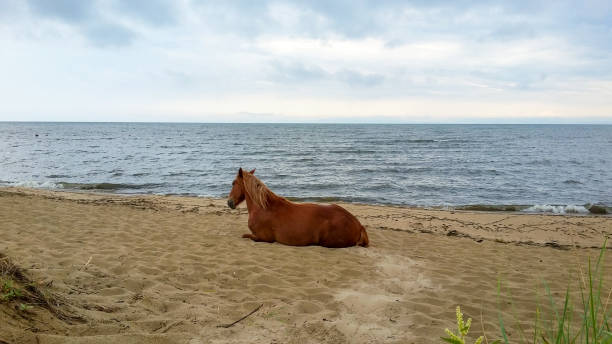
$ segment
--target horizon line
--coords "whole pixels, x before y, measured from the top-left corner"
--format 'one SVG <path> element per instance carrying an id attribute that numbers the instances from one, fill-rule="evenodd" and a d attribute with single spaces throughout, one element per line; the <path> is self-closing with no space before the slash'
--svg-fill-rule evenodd
<path id="1" fill-rule="evenodd" d="M 4 120 L 0 120 L 0 123 L 69 123 L 116 124 L 205 124 L 289 124 L 308 124 L 319 125 L 323 124 L 364 125 L 595 125 L 608 126 L 612 125 L 612 120 L 609 122 L 521 122 L 489 122 L 485 121 L 481 122 L 390 122 L 372 122 L 366 121 L 362 122 L 350 121 L 342 122 L 344 121 L 316 122 L 312 121 L 296 122 L 239 122 L 189 121 L 73 121 L 51 120 L 46 121 L 34 120 L 24 120 L 20 121 Z"/>

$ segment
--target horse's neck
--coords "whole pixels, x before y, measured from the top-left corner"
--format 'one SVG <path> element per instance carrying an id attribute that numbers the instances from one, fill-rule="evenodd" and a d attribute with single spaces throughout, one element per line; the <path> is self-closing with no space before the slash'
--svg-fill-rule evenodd
<path id="1" fill-rule="evenodd" d="M 248 193 L 245 193 L 245 200 L 247 205 L 247 209 L 249 213 L 259 212 L 264 211 L 277 211 L 278 206 L 282 206 L 282 202 L 278 202 L 280 198 L 279 197 L 271 196 L 267 196 L 270 197 L 268 201 L 268 207 L 265 209 L 261 207 L 255 202 L 252 199 Z"/>
<path id="2" fill-rule="evenodd" d="M 262 208 L 255 202 L 254 202 L 248 193 L 245 193 L 245 200 L 247 205 L 247 209 L 249 213 L 249 214 L 260 211 L 264 210 L 266 210 Z"/>
<path id="3" fill-rule="evenodd" d="M 247 192 L 245 195 L 245 200 L 247 207 L 248 212 L 250 213 L 255 210 L 256 206 L 252 199 L 251 198 Z"/>

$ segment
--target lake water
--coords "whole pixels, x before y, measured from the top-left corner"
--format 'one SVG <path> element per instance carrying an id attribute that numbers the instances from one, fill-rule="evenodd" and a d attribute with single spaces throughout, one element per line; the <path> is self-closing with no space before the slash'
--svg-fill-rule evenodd
<path id="1" fill-rule="evenodd" d="M 26 123 L 0 122 L 0 185 L 6 185 L 128 193 L 147 193 L 226 197 L 238 168 L 257 169 L 256 174 L 277 194 L 300 200 L 338 201 L 425 206 L 453 206 L 473 204 L 497 205 L 504 204 L 531 205 L 531 210 L 555 210 L 547 205 L 583 205 L 590 202 L 612 205 L 612 126 L 566 125 L 397 125 L 345 124 L 174 124 L 142 123 Z"/>

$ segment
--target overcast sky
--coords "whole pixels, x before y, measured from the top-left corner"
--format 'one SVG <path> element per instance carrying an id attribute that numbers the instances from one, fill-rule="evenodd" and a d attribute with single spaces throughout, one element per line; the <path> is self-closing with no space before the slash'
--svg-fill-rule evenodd
<path id="1" fill-rule="evenodd" d="M 91 0 L 0 0 L 0 120 L 79 121 L 297 122 L 520 123 L 612 123 L 612 1 L 392 1 L 305 1 Z"/>

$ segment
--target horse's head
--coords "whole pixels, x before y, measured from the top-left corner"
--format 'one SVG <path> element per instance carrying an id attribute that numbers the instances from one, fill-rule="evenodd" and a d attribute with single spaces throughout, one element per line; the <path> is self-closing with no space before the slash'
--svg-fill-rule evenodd
<path id="1" fill-rule="evenodd" d="M 229 197 L 227 204 L 231 209 L 235 209 L 245 198 L 244 178 L 244 174 L 254 174 L 255 168 L 249 172 L 244 171 L 240 168 L 235 179 L 232 184 L 232 188 L 230 192 Z"/>

